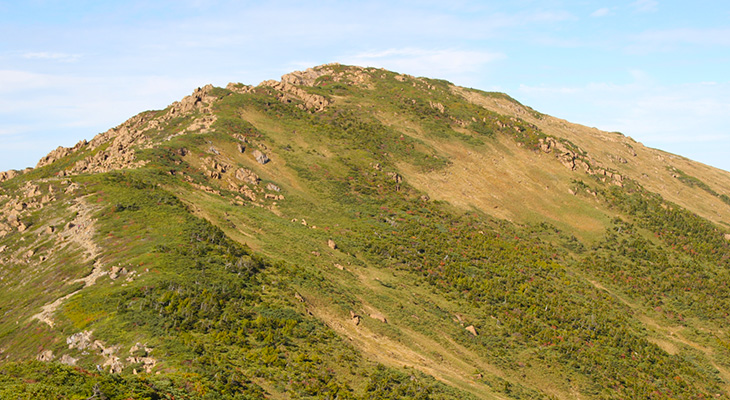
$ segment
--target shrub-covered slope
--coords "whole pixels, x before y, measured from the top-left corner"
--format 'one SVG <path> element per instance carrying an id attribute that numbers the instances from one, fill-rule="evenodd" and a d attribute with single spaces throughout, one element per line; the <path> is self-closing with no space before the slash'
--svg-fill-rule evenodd
<path id="1" fill-rule="evenodd" d="M 728 331 L 730 242 L 730 174 L 646 147 L 620 134 L 600 132 L 541 114 L 504 95 L 456 87 L 448 82 L 404 75 L 378 69 L 325 65 L 253 86 L 204 87 L 164 110 L 145 112 L 87 142 L 53 151 L 32 170 L 0 174 L 0 398 L 190 398 L 460 399 L 465 398 L 730 398 L 730 336 Z"/>

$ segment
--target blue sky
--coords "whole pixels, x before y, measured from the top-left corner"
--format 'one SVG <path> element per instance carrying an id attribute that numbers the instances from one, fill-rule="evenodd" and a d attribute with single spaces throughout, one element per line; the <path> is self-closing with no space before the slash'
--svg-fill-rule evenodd
<path id="1" fill-rule="evenodd" d="M 0 155 L 0 171 L 35 165 L 38 159 L 59 145 L 68 146 L 117 125 L 140 111 L 163 108 L 209 82 L 221 87 L 232 81 L 253 84 L 299 69 L 331 62 L 380 67 L 414 75 L 446 79 L 463 86 L 506 92 L 528 106 L 557 117 L 611 131 L 620 131 L 646 144 L 730 171 L 730 2 L 645 0 L 607 1 L 429 1 L 229 1 L 205 0 L 147 1 L 0 0 Z"/>

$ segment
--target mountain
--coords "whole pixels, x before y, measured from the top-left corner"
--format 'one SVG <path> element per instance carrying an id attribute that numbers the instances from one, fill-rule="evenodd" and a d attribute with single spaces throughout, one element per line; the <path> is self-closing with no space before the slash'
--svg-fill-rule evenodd
<path id="1" fill-rule="evenodd" d="M 694 399 L 730 397 L 730 173 L 645 146 L 617 132 L 604 132 L 542 114 L 506 96 L 384 70 L 329 64 L 254 85 L 205 86 L 163 110 L 142 112 L 119 126 L 70 148 L 58 147 L 31 169 L 0 173 L 0 399 L 239 399 L 258 398 L 399 399 Z"/>

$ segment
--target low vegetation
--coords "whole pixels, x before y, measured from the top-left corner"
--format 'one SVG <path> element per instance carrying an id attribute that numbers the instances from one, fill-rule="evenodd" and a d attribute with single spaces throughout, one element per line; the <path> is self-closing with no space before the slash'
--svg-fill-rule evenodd
<path id="1" fill-rule="evenodd" d="M 573 170 L 564 201 L 589 203 L 610 222 L 596 241 L 582 240 L 549 222 L 560 215 L 524 225 L 493 217 L 481 208 L 464 209 L 432 198 L 411 186 L 399 167 L 444 174 L 454 162 L 441 148 L 454 145 L 463 152 L 488 152 L 511 140 L 512 150 L 546 163 L 561 163 L 540 151 L 541 140 L 551 138 L 536 125 L 480 107 L 455 94 L 448 82 L 395 74 L 387 71 L 333 66 L 302 91 L 328 99 L 325 110 L 308 109 L 301 93 L 288 101 L 274 87 L 211 89 L 213 121 L 206 130 L 184 133 L 206 116 L 203 108 L 143 128 L 146 140 L 134 153 L 145 167 L 63 176 L 77 162 L 106 149 L 83 149 L 36 170 L 1 183 L 0 207 L 7 222 L 18 224 L 0 238 L 1 276 L 0 325 L 0 398 L 70 399 L 301 399 L 628 398 L 683 399 L 727 398 L 730 379 L 729 289 L 730 245 L 724 229 L 626 178 L 621 183 Z M 724 200 L 727 196 L 674 168 L 676 178 Z M 48 323 L 32 316 L 61 298 Z M 573 153 L 588 160 L 588 154 L 566 139 L 556 139 Z M 521 105 L 505 95 L 474 91 L 481 95 Z M 255 158 L 254 151 L 268 154 L 268 163 Z M 149 114 L 162 119 L 170 109 Z M 79 334 L 93 338 L 81 346 Z M 78 280 L 96 273 L 93 283 Z M 32 199 L 16 205 L 30 190 Z"/>

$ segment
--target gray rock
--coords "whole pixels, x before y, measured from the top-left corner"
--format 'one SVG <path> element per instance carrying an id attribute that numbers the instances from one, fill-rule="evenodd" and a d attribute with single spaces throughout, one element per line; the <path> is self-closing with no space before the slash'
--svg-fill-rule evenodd
<path id="1" fill-rule="evenodd" d="M 257 161 L 261 164 L 265 164 L 269 162 L 270 161 L 266 154 L 265 154 L 259 150 L 254 150 L 252 154 L 256 160 Z"/>

